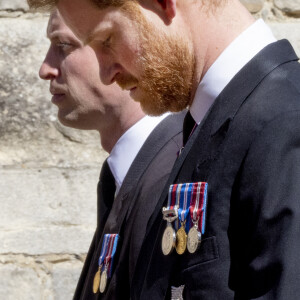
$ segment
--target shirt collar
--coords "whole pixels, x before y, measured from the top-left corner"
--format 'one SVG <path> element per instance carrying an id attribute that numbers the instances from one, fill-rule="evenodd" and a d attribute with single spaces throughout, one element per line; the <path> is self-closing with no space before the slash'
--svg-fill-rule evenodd
<path id="1" fill-rule="evenodd" d="M 194 100 L 190 108 L 190 112 L 195 121 L 199 124 L 202 120 L 214 101 L 235 75 L 260 51 L 269 44 L 275 42 L 276 40 L 269 28 L 262 19 L 259 19 L 238 36 L 221 54 L 208 70 L 201 81 L 197 89 Z"/>
<path id="2" fill-rule="evenodd" d="M 148 137 L 155 127 L 168 115 L 168 113 L 158 117 L 145 116 L 126 131 L 119 139 L 113 148 L 107 160 L 112 173 L 115 179 L 116 187 L 116 194 L 117 194 L 130 167 L 137 154 Z"/>

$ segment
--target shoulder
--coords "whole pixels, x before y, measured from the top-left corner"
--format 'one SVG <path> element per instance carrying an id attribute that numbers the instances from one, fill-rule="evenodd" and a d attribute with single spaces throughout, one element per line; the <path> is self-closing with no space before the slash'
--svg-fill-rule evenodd
<path id="1" fill-rule="evenodd" d="M 158 124 L 151 133 L 145 142 L 140 152 L 141 154 L 148 155 L 152 156 L 153 158 L 163 151 L 168 151 L 173 153 L 177 155 L 177 151 L 178 152 L 182 145 L 182 135 L 183 121 L 187 111 L 182 111 L 182 112 L 174 114 L 169 115 Z"/>
<path id="2" fill-rule="evenodd" d="M 300 121 L 298 114 L 300 110 L 300 66 L 298 62 L 290 62 L 282 65 L 270 72 L 250 94 L 241 106 L 232 120 L 231 130 L 238 142 L 246 141 L 247 144 L 252 145 L 261 140 L 259 137 L 264 135 L 264 140 L 267 135 L 272 135 L 272 131 L 277 130 L 277 136 L 273 136 L 273 139 L 285 138 L 278 129 L 290 126 L 295 123 L 292 127 L 297 128 Z"/>
<path id="3" fill-rule="evenodd" d="M 184 110 L 184 111 L 177 113 L 175 113 L 171 114 L 161 121 L 153 131 L 150 136 L 150 138 L 152 134 L 154 136 L 157 135 L 162 135 L 169 136 L 169 137 L 177 135 L 177 134 L 182 132 L 184 118 L 188 110 Z"/>

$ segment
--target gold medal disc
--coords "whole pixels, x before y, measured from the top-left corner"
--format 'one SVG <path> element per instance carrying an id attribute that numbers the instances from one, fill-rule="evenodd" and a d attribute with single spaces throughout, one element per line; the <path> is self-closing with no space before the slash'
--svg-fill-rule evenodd
<path id="1" fill-rule="evenodd" d="M 163 234 L 162 241 L 162 251 L 164 255 L 168 255 L 171 253 L 175 246 L 176 236 L 175 232 L 172 226 L 170 225 L 168 225 L 165 230 Z"/>
<path id="2" fill-rule="evenodd" d="M 196 252 L 201 242 L 201 234 L 196 226 L 194 226 L 189 230 L 187 238 L 187 248 L 189 252 L 191 254 Z"/>
<path id="3" fill-rule="evenodd" d="M 105 289 L 106 289 L 107 281 L 107 272 L 105 269 L 101 275 L 100 284 L 99 288 L 100 292 L 100 293 L 104 293 Z"/>
<path id="4" fill-rule="evenodd" d="M 94 277 L 93 284 L 93 292 L 95 295 L 98 291 L 100 284 L 100 267 L 99 269 L 95 275 Z"/>
<path id="5" fill-rule="evenodd" d="M 180 255 L 181 255 L 185 252 L 187 244 L 187 236 L 183 226 L 177 231 L 176 236 L 176 252 Z"/>

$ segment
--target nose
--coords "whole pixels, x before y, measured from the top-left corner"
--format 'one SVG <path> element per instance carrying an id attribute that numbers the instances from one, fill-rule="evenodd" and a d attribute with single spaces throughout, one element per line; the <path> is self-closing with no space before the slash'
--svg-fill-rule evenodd
<path id="1" fill-rule="evenodd" d="M 50 48 L 40 68 L 39 73 L 39 77 L 44 80 L 51 80 L 59 76 L 59 69 L 56 65 L 54 57 L 51 52 L 51 50 Z"/>

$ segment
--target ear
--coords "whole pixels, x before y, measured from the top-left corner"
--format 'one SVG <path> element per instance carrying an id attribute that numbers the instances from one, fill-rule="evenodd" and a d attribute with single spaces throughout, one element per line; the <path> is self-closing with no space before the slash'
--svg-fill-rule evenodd
<path id="1" fill-rule="evenodd" d="M 173 20 L 173 19 L 176 15 L 176 0 L 141 0 L 140 3 L 144 8 L 151 10 L 157 14 L 164 22 L 167 25 L 171 24 Z"/>
<path id="2" fill-rule="evenodd" d="M 176 0 L 157 0 L 157 1 L 161 7 L 164 12 L 166 19 L 171 23 L 173 19 L 176 15 Z"/>

